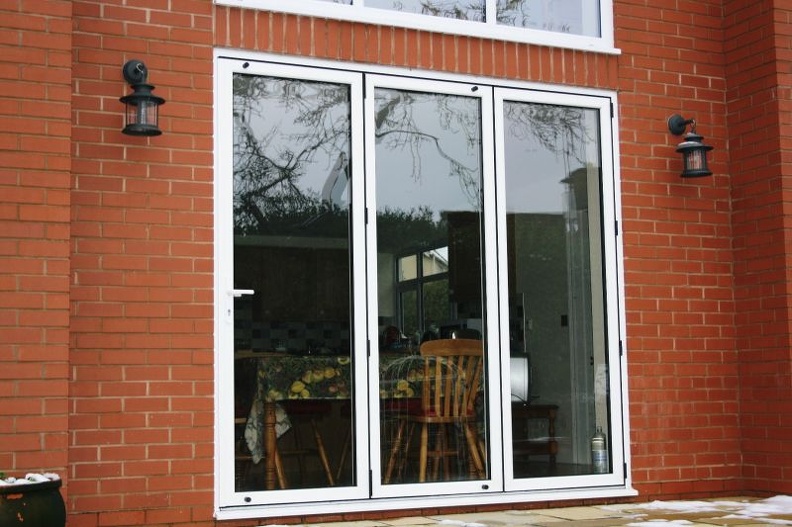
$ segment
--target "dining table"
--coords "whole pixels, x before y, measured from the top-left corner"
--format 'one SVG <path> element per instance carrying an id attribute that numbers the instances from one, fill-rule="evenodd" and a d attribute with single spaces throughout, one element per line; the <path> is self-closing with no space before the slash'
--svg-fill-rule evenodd
<path id="1" fill-rule="evenodd" d="M 245 429 L 245 438 L 255 463 L 264 462 L 265 489 L 270 490 L 286 487 L 276 465 L 277 439 L 290 428 L 289 415 L 278 402 L 290 400 L 349 400 L 353 394 L 352 361 L 348 355 L 309 354 L 295 354 L 275 352 L 250 352 L 236 355 L 255 361 L 256 377 L 256 392 Z M 418 386 L 423 376 L 423 359 L 419 355 L 404 353 L 385 353 L 380 355 L 380 398 L 388 400 L 415 399 L 421 395 Z"/>

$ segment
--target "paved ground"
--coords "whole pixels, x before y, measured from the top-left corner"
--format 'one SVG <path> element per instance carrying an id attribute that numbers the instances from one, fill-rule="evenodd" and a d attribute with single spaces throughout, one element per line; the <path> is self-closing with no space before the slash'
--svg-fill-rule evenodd
<path id="1" fill-rule="evenodd" d="M 425 527 L 438 526 L 461 527 L 707 527 L 719 526 L 732 527 L 792 525 L 792 496 L 776 496 L 768 499 L 739 497 L 697 501 L 660 501 L 648 503 L 527 510 L 509 510 L 494 512 L 443 515 L 424 517 L 410 517 L 377 521 L 344 522 L 320 524 L 325 527 Z"/>

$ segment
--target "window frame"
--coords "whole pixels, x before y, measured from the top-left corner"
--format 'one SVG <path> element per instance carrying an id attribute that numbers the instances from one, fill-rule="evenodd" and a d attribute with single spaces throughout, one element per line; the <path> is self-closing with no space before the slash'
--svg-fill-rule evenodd
<path id="1" fill-rule="evenodd" d="M 501 25 L 494 21 L 484 22 L 468 21 L 375 8 L 358 5 L 358 0 L 353 0 L 353 5 L 336 4 L 332 2 L 317 0 L 284 1 L 280 0 L 214 0 L 215 4 L 345 21 L 350 21 L 387 26 L 522 43 L 611 54 L 620 54 L 614 45 L 613 0 L 600 0 L 600 36 L 597 37 Z M 488 12 L 495 12 L 495 0 L 486 0 Z"/>
<path id="2" fill-rule="evenodd" d="M 601 109 L 602 127 L 608 131 L 600 142 L 605 184 L 602 197 L 603 215 L 603 265 L 612 273 L 608 277 L 605 308 L 609 322 L 609 331 L 616 331 L 609 345 L 611 376 L 613 449 L 619 449 L 618 457 L 614 456 L 614 473 L 556 480 L 541 478 L 529 488 L 514 488 L 508 478 L 502 480 L 510 490 L 448 495 L 444 496 L 442 506 L 447 507 L 483 504 L 507 506 L 512 503 L 574 499 L 589 499 L 635 496 L 630 473 L 629 423 L 626 357 L 621 345 L 626 328 L 624 320 L 623 260 L 620 235 L 621 215 L 618 161 L 618 120 L 613 109 L 617 102 L 617 93 L 605 90 L 553 86 L 535 83 L 402 69 L 260 53 L 215 49 L 215 56 L 215 314 L 215 441 L 217 452 L 215 470 L 215 517 L 222 520 L 333 513 L 437 507 L 437 496 L 334 497 L 320 502 L 270 501 L 265 494 L 254 502 L 244 502 L 225 486 L 229 480 L 222 453 L 234 443 L 229 436 L 227 383 L 233 372 L 221 342 L 221 333 L 228 330 L 227 312 L 232 303 L 225 273 L 229 262 L 224 252 L 231 240 L 220 217 L 230 205 L 222 201 L 228 167 L 223 163 L 228 160 L 227 134 L 231 133 L 230 102 L 222 98 L 228 94 L 228 88 L 223 86 L 245 63 L 254 65 L 250 72 L 270 68 L 277 71 L 293 68 L 304 70 L 307 80 L 318 80 L 323 72 L 344 72 L 351 76 L 395 76 L 414 81 L 447 81 L 466 84 L 478 84 L 485 90 L 516 90 L 533 93 L 532 99 L 554 104 L 565 104 Z M 485 194 L 495 199 L 496 176 L 484 173 Z M 372 266 L 371 255 L 359 250 L 353 256 L 359 265 Z M 492 318 L 490 327 L 503 338 L 505 321 Z M 362 105 L 354 109 L 353 126 L 363 126 Z M 363 140 L 353 139 L 353 155 L 363 158 Z M 362 199 L 351 204 L 358 218 L 365 216 Z M 503 298 L 505 281 L 500 281 L 491 294 Z M 366 375 L 366 365 L 358 361 L 354 375 Z M 368 303 L 361 288 L 356 288 L 356 302 Z M 355 346 L 365 346 L 366 335 L 357 334 Z M 367 233 L 357 230 L 352 241 L 366 239 Z M 356 398 L 364 407 L 367 395 L 359 390 Z M 505 420 L 500 429 L 504 438 L 509 431 Z M 503 318 L 505 309 L 501 306 L 494 310 Z M 355 163 L 357 170 L 363 170 L 363 163 Z M 615 229 L 605 228 L 613 220 Z M 619 353 L 610 349 L 618 345 Z M 364 176 L 356 180 L 362 185 Z M 357 317 L 366 310 L 358 310 Z"/>

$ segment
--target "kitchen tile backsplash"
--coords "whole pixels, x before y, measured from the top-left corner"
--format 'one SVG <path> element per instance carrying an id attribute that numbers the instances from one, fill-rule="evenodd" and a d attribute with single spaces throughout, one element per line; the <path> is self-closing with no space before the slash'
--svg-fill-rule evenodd
<path id="1" fill-rule="evenodd" d="M 348 354 L 350 349 L 350 334 L 348 324 L 329 321 L 305 322 L 286 322 L 282 321 L 260 322 L 237 319 L 236 324 L 236 339 L 237 349 L 249 348 L 253 351 L 285 351 L 297 353 L 321 353 Z"/>

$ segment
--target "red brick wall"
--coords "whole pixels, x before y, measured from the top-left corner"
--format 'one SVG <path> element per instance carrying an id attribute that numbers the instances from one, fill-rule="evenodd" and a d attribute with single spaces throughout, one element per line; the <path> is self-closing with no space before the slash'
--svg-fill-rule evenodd
<path id="1" fill-rule="evenodd" d="M 70 527 L 105 525 L 213 525 L 213 185 L 212 4 L 209 0 L 153 1 L 74 1 L 73 115 L 72 270 L 71 364 L 72 368 L 69 467 Z M 156 93 L 168 100 L 159 112 L 163 135 L 149 139 L 122 135 L 124 109 L 118 98 L 130 92 L 120 69 L 128 59 L 144 60 Z"/>
<path id="2" fill-rule="evenodd" d="M 720 1 L 687 2 L 622 0 L 615 3 L 616 46 L 622 49 L 619 66 L 622 199 L 623 207 L 631 441 L 634 482 L 643 498 L 731 493 L 742 490 L 739 417 L 739 374 L 734 339 L 734 317 L 728 160 L 724 93 L 726 89 Z M 680 179 L 681 159 L 674 149 L 681 139 L 670 134 L 665 121 L 673 112 L 698 120 L 698 130 L 715 149 L 709 156 L 713 176 L 699 179 Z"/>
<path id="3" fill-rule="evenodd" d="M 0 472 L 18 476 L 30 471 L 54 471 L 65 477 L 67 462 L 69 323 L 69 214 L 71 110 L 71 1 L 54 1 L 47 2 L 3 2 L 0 6 L 0 118 Z"/>
<path id="4" fill-rule="evenodd" d="M 616 58 L 608 55 L 599 55 L 578 51 L 533 47 L 513 43 L 448 35 L 432 34 L 426 32 L 284 15 L 266 12 L 217 7 L 217 13 L 215 42 L 216 46 L 280 54 L 387 65 L 475 75 L 612 89 L 616 87 Z"/>
<path id="5" fill-rule="evenodd" d="M 792 494 L 792 360 L 790 341 L 790 322 L 792 318 L 791 291 L 792 203 L 787 184 L 792 173 L 790 166 L 790 116 L 792 110 L 789 67 L 791 9 L 780 2 L 765 1 L 747 2 L 725 1 L 725 35 L 729 85 L 727 93 L 734 233 L 736 326 L 741 382 L 741 407 L 743 474 L 746 489 Z"/>

